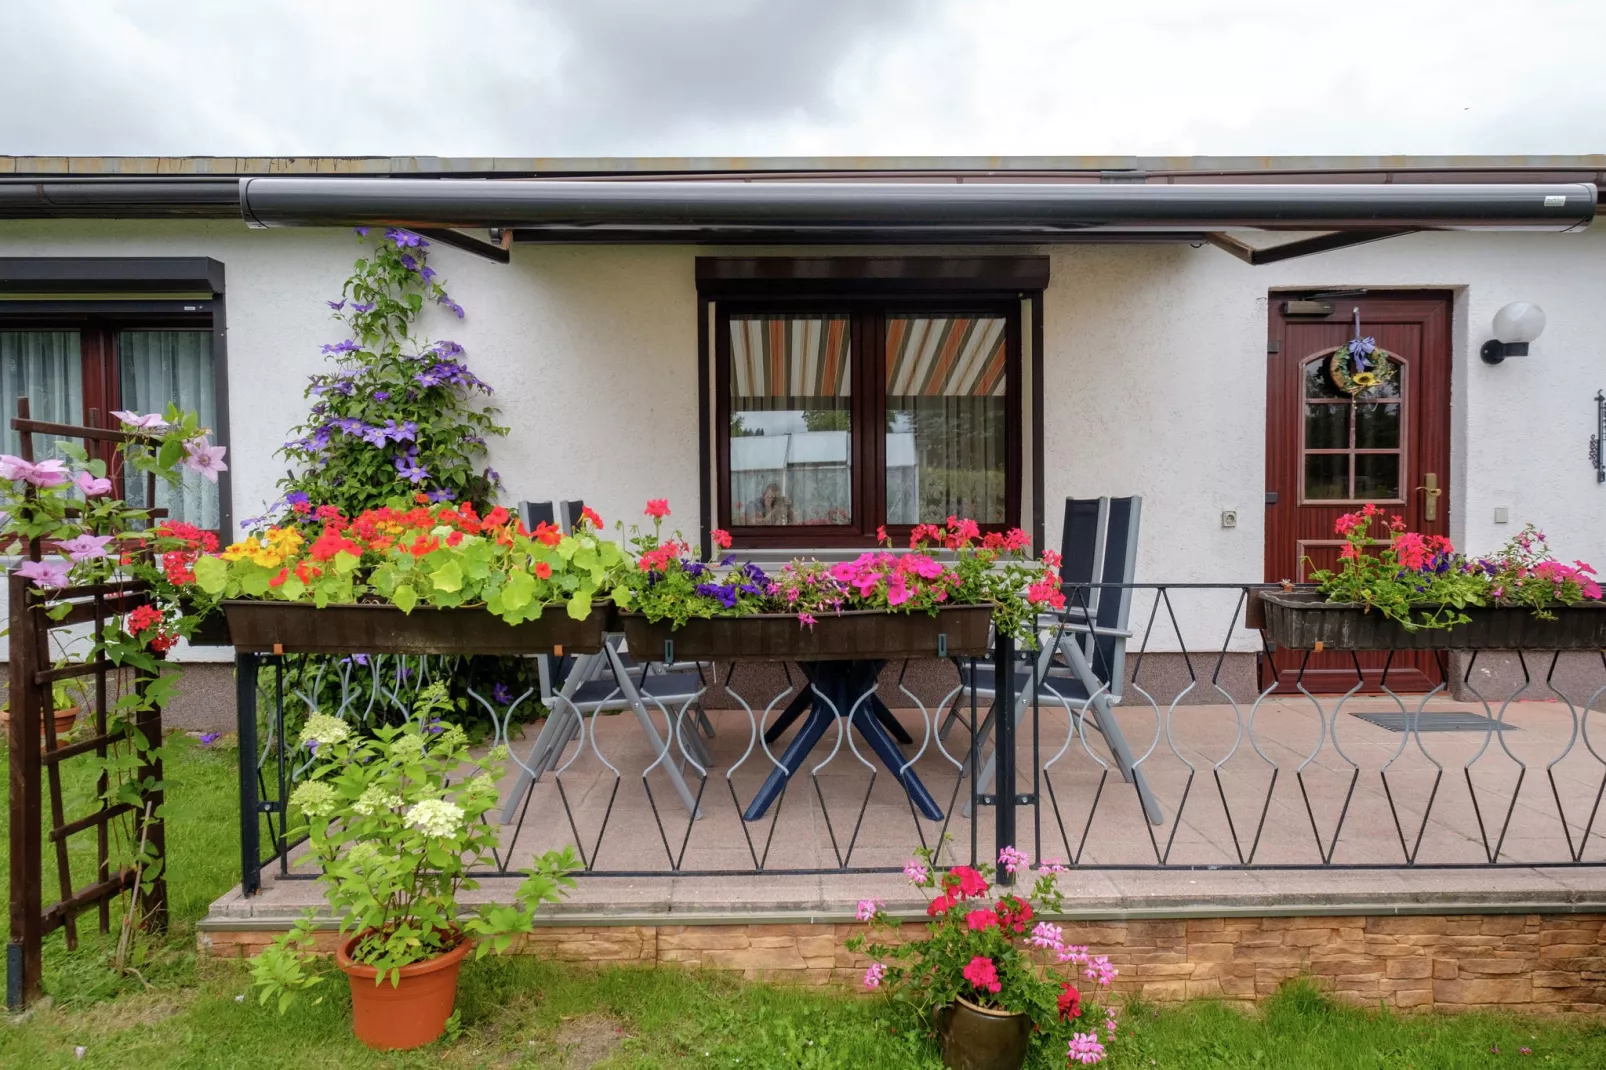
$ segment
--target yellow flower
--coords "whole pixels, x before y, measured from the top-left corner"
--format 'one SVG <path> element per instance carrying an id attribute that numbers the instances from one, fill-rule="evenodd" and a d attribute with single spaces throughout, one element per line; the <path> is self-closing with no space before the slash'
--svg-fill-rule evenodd
<path id="1" fill-rule="evenodd" d="M 1367 371 L 1363 371 L 1353 374 L 1352 379 L 1353 383 L 1358 386 L 1364 388 L 1368 388 L 1377 385 L 1379 381 L 1378 377 L 1374 373 Z"/>
<path id="2" fill-rule="evenodd" d="M 224 560 L 232 562 L 244 557 L 251 556 L 261 550 L 262 546 L 256 536 L 250 536 L 246 540 L 234 543 L 225 549 L 221 555 Z"/>

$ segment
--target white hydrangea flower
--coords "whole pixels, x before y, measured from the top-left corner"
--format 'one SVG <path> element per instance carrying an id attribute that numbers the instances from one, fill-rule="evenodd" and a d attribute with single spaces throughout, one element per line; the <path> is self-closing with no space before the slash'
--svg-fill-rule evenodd
<path id="1" fill-rule="evenodd" d="M 465 811 L 455 803 L 439 799 L 419 801 L 407 811 L 406 818 L 407 823 L 431 836 L 446 837 L 457 834 L 461 828 Z"/>
<path id="2" fill-rule="evenodd" d="M 354 845 L 348 852 L 348 861 L 360 867 L 366 869 L 378 863 L 381 858 L 380 848 L 376 843 L 369 841 L 363 841 Z"/>
<path id="3" fill-rule="evenodd" d="M 301 784 L 291 793 L 290 804 L 305 814 L 312 817 L 323 817 L 332 815 L 337 810 L 337 798 L 335 790 L 332 786 L 321 781 L 311 780 Z"/>
<path id="4" fill-rule="evenodd" d="M 497 744 L 487 754 L 486 760 L 490 762 L 499 763 L 506 762 L 510 756 L 510 750 L 506 744 Z"/>
<path id="5" fill-rule="evenodd" d="M 468 743 L 467 735 L 458 724 L 451 724 L 446 727 L 437 738 L 435 746 L 437 750 L 449 752 L 466 747 Z"/>
<path id="6" fill-rule="evenodd" d="M 373 816 L 374 814 L 400 807 L 403 801 L 399 795 L 385 790 L 378 785 L 369 785 L 352 805 L 353 811 L 362 816 Z"/>
<path id="7" fill-rule="evenodd" d="M 346 723 L 337 717 L 320 713 L 313 713 L 308 716 L 300 736 L 300 742 L 304 746 L 310 743 L 321 745 L 340 743 L 350 738 L 350 730 Z"/>

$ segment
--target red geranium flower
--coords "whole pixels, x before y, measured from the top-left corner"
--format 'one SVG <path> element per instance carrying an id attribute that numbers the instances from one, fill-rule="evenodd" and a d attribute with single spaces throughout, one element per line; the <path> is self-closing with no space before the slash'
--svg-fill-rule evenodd
<path id="1" fill-rule="evenodd" d="M 658 520 L 670 515 L 670 511 L 667 499 L 649 499 L 646 505 L 645 514 Z"/>
<path id="2" fill-rule="evenodd" d="M 967 913 L 966 920 L 968 928 L 973 931 L 980 931 L 999 926 L 1000 921 L 999 916 L 992 911 L 985 909 L 978 909 Z"/>
<path id="3" fill-rule="evenodd" d="M 1062 985 L 1062 990 L 1057 999 L 1057 1007 L 1059 1016 L 1062 1021 L 1068 1021 L 1073 1018 L 1080 1017 L 1082 1013 L 1079 992 L 1071 983 L 1065 981 Z"/>

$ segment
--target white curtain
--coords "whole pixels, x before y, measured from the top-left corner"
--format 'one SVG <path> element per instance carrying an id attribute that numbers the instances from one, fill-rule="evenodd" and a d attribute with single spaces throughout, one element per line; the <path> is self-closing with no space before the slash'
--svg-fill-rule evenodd
<path id="1" fill-rule="evenodd" d="M 121 407 L 141 413 L 160 413 L 173 403 L 181 410 L 197 411 L 202 426 L 216 427 L 216 408 L 210 331 L 124 331 L 119 334 L 118 350 L 121 372 Z M 157 480 L 155 506 L 167 509 L 169 518 L 186 521 L 204 529 L 216 529 L 220 523 L 218 487 L 198 473 L 185 472 L 181 488 L 175 489 Z M 131 472 L 126 480 L 125 495 L 130 504 L 145 507 L 145 479 Z M 220 444 L 215 433 L 210 441 Z"/>
<path id="2" fill-rule="evenodd" d="M 79 335 L 77 331 L 0 331 L 0 422 L 3 426 L 3 452 L 15 455 L 20 451 L 20 434 L 11 428 L 11 419 L 16 416 L 18 398 L 29 398 L 32 419 L 76 425 L 82 422 L 83 393 Z M 40 459 L 56 456 L 55 437 L 35 436 L 35 448 Z"/>

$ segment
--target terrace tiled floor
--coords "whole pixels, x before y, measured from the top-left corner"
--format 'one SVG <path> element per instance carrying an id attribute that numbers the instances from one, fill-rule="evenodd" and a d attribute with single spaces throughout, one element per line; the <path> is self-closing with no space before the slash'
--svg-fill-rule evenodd
<path id="1" fill-rule="evenodd" d="M 1577 909 L 1606 904 L 1606 868 L 1556 866 L 1571 859 L 1606 864 L 1605 815 L 1594 818 L 1606 771 L 1564 702 L 1514 702 L 1504 716 L 1516 730 L 1487 737 L 1480 731 L 1401 736 L 1351 716 L 1351 712 L 1397 708 L 1387 696 L 1362 697 L 1319 713 L 1309 699 L 1265 701 L 1249 733 L 1249 707 L 1181 706 L 1158 728 L 1152 707 L 1125 705 L 1118 717 L 1165 814 L 1160 826 L 1145 823 L 1133 788 L 1112 771 L 1100 786 L 1100 759 L 1111 761 L 1101 740 L 1069 739 L 1066 714 L 1044 710 L 1035 735 L 1024 725 L 1018 756 L 1024 789 L 1032 768 L 1046 765 L 1041 808 L 1020 807 L 1018 841 L 1037 857 L 1077 858 L 1082 867 L 1061 878 L 1069 909 L 1084 915 L 1294 912 L 1365 906 L 1379 912 L 1485 906 Z M 661 766 L 642 784 L 652 753 L 633 717 L 597 717 L 594 745 L 623 775 L 617 782 L 588 743 L 563 772 L 534 786 L 523 828 L 504 827 L 502 840 L 515 868 L 545 848 L 575 841 L 569 815 L 595 871 L 629 876 L 586 876 L 563 910 L 580 915 L 798 917 L 841 918 L 864 895 L 917 906 L 900 874 L 839 873 L 840 866 L 898 869 L 918 844 L 950 836 L 944 859 L 968 858 L 974 834 L 979 858 L 993 857 L 993 810 L 984 807 L 975 828 L 961 811 L 971 785 L 932 741 L 914 765 L 946 814 L 946 822 L 917 821 L 896 782 L 883 770 L 875 778 L 844 744 L 812 777 L 800 774 L 764 820 L 744 824 L 739 815 L 770 766 L 758 747 L 727 777 L 750 744 L 751 722 L 742 711 L 713 711 L 715 767 L 701 791 L 702 818 L 690 823 Z M 213 905 L 213 923 L 242 925 L 291 916 L 322 899 L 312 880 L 275 880 L 269 872 L 262 895 L 246 901 L 236 890 Z M 1487 862 L 1508 815 L 1498 868 L 1434 868 Z M 516 879 L 492 878 L 477 896 L 507 895 Z M 919 711 L 898 712 L 917 741 L 924 731 Z M 1482 710 L 1472 705 L 1434 700 L 1429 711 Z M 1221 870 L 1251 856 L 1255 865 L 1308 868 Z M 962 758 L 967 732 L 959 727 L 948 740 Z M 823 762 L 833 740 L 829 733 L 812 762 Z M 697 770 L 686 766 L 693 793 L 698 790 Z M 1158 851 L 1171 868 L 1153 869 Z M 768 872 L 755 876 L 755 854 Z"/>

